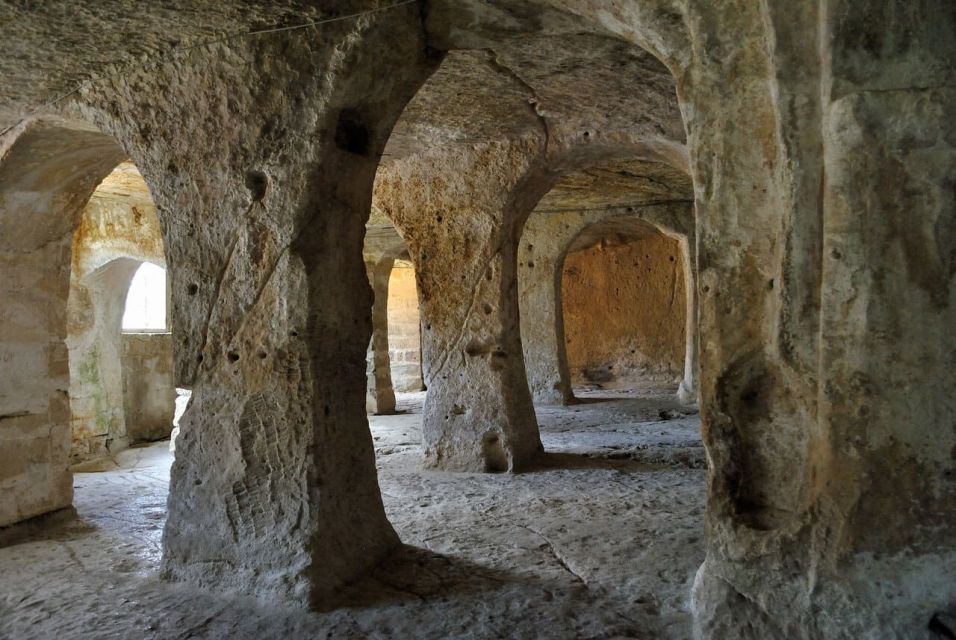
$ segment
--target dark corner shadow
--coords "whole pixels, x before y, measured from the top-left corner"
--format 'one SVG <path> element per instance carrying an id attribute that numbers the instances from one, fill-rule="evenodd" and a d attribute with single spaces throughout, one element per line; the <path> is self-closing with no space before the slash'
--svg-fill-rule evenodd
<path id="1" fill-rule="evenodd" d="M 635 472 L 656 470 L 659 466 L 637 460 L 626 458 L 612 458 L 596 456 L 590 454 L 572 453 L 542 452 L 527 466 L 520 469 L 519 473 L 530 473 L 538 471 L 545 471 L 559 469 L 594 469 L 613 470 L 627 472 Z"/>
<path id="2" fill-rule="evenodd" d="M 0 548 L 41 541 L 64 541 L 88 534 L 98 529 L 95 525 L 80 518 L 72 506 L 49 513 L 41 515 L 7 527 L 0 528 Z"/>
<path id="3" fill-rule="evenodd" d="M 532 576 L 515 574 L 479 565 L 463 559 L 445 555 L 409 545 L 403 545 L 377 566 L 369 576 L 343 589 L 335 600 L 328 603 L 328 608 L 365 608 L 384 605 L 398 605 L 412 603 L 426 603 L 434 599 L 444 599 L 458 595 L 499 590 L 510 584 L 526 588 L 540 587 L 544 594 L 549 588 Z"/>

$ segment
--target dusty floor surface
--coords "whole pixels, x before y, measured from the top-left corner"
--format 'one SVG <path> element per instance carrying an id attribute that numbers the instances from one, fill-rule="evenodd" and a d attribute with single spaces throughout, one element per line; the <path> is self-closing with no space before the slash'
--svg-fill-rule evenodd
<path id="1" fill-rule="evenodd" d="M 399 396 L 404 414 L 371 418 L 387 514 L 407 546 L 379 568 L 371 579 L 347 592 L 339 609 L 321 614 L 259 606 L 251 601 L 200 593 L 185 586 L 156 579 L 171 457 L 164 443 L 128 450 L 96 472 L 75 474 L 77 519 L 24 542 L 0 549 L 0 638 L 395 638 L 689 638 L 691 625 L 686 602 L 693 575 L 703 559 L 704 464 L 697 414 L 684 415 L 669 393 L 644 389 L 639 399 L 615 392 L 579 392 L 582 403 L 569 407 L 540 407 L 538 413 L 547 454 L 538 470 L 517 475 L 426 473 L 418 470 L 421 394 Z"/>

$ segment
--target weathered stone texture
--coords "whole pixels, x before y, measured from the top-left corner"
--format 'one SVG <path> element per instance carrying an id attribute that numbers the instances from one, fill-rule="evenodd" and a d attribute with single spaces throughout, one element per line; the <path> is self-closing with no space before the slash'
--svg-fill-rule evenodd
<path id="1" fill-rule="evenodd" d="M 371 310 L 372 334 L 366 355 L 366 375 L 367 379 L 366 398 L 366 412 L 372 414 L 389 414 L 395 411 L 395 398 L 389 363 L 388 322 L 389 283 L 393 260 L 389 258 L 380 258 L 376 261 L 366 262 L 366 267 L 373 294 L 373 302 Z"/>
<path id="2" fill-rule="evenodd" d="M 707 1 L 521 0 L 418 3 L 315 28 L 236 38 L 174 54 L 159 53 L 176 42 L 370 8 L 371 2 L 336 2 L 332 8 L 268 2 L 137 6 L 106 0 L 78 10 L 70 3 L 3 4 L 0 122 L 5 126 L 92 73 L 93 82 L 41 116 L 85 117 L 117 139 L 144 172 L 157 203 L 172 276 L 177 381 L 195 391 L 178 446 L 164 544 L 164 575 L 279 600 L 323 602 L 341 585 L 364 573 L 398 543 L 383 513 L 362 409 L 372 301 L 361 253 L 377 170 L 376 202 L 406 239 L 420 286 L 427 399 L 424 432 L 427 462 L 456 470 L 520 469 L 540 450 L 518 326 L 518 243 L 526 217 L 561 175 L 617 159 L 665 165 L 693 176 L 698 310 L 700 409 L 708 460 L 707 555 L 693 592 L 698 637 L 793 638 L 913 637 L 924 634 L 931 616 L 956 602 L 953 364 L 956 9 L 950 0 Z M 0 138 L 0 358 L 4 368 L 0 393 L 0 526 L 69 504 L 66 326 L 71 231 L 94 185 L 126 155 L 106 136 L 70 124 L 30 121 Z M 579 193 L 557 190 L 545 210 L 599 208 Z M 688 202 L 668 171 L 655 204 Z M 613 206 L 630 206 L 621 188 Z M 662 177 L 646 173 L 644 189 Z"/>
<path id="3" fill-rule="evenodd" d="M 682 378 L 680 390 L 685 401 L 696 402 L 696 326 L 694 272 L 694 229 L 693 210 L 689 202 L 655 203 L 661 194 L 642 186 L 636 191 L 633 177 L 618 184 L 618 188 L 601 192 L 604 197 L 599 201 L 583 198 L 581 177 L 572 176 L 570 180 L 564 177 L 538 206 L 526 224 L 519 247 L 519 293 L 522 339 L 529 384 L 536 402 L 547 404 L 567 404 L 573 399 L 566 347 L 561 293 L 562 267 L 567 253 L 577 242 L 586 247 L 608 233 L 631 235 L 664 232 L 680 245 L 679 266 L 683 279 L 693 284 L 685 288 L 684 306 L 692 311 L 686 314 L 685 343 L 680 367 Z M 568 202 L 583 207 L 566 210 L 548 209 L 544 201 L 553 197 L 554 191 L 563 191 Z M 624 197 L 639 201 L 632 206 L 617 206 L 615 201 Z M 608 179 L 601 179 L 597 184 L 608 185 Z M 643 206 L 639 203 L 642 198 L 648 199 Z M 599 205 L 591 209 L 585 205 Z"/>
<path id="4" fill-rule="evenodd" d="M 164 547 L 163 575 L 226 591 L 237 590 L 268 600 L 324 605 L 341 585 L 368 570 L 398 543 L 382 511 L 369 432 L 364 426 L 364 356 L 369 341 L 371 297 L 362 260 L 362 242 L 375 170 L 393 121 L 435 63 L 425 49 L 416 9 L 410 7 L 312 30 L 313 38 L 286 32 L 195 49 L 149 72 L 115 79 L 83 94 L 90 116 L 124 143 L 149 184 L 158 206 L 171 273 L 177 383 L 194 391 L 177 440 Z M 385 50 L 378 45 L 387 39 L 396 43 Z"/>
<path id="5" fill-rule="evenodd" d="M 124 407 L 126 415 L 127 435 L 131 443 L 168 439 L 172 433 L 177 394 L 173 381 L 172 360 L 173 342 L 171 333 L 129 333 L 123 335 L 123 371 Z"/>
<path id="6" fill-rule="evenodd" d="M 389 215 L 405 239 L 418 277 L 425 360 L 429 362 L 425 383 L 429 391 L 425 404 L 423 432 L 426 464 L 449 469 L 480 471 L 516 470 L 528 464 L 542 448 L 525 376 L 518 319 L 516 241 L 525 218 L 552 182 L 542 163 L 543 139 L 537 135 L 514 142 L 482 145 L 468 152 L 440 153 L 395 162 L 380 170 L 376 183 L 376 205 Z"/>
<path id="7" fill-rule="evenodd" d="M 71 505 L 72 479 L 69 469 L 70 434 L 69 373 L 66 340 L 72 230 L 93 189 L 122 158 L 122 152 L 104 135 L 92 132 L 39 124 L 12 130 L 0 143 L 0 297 L 0 383 L 0 490 L 5 498 L 0 503 L 0 527 Z"/>
<path id="8" fill-rule="evenodd" d="M 578 248 L 565 255 L 561 295 L 568 363 L 573 382 L 595 384 L 607 387 L 626 387 L 654 382 L 665 383 L 682 379 L 686 342 L 686 299 L 682 259 L 678 242 L 659 234 L 649 233 L 640 239 L 617 235 L 603 236 L 594 246 Z"/>

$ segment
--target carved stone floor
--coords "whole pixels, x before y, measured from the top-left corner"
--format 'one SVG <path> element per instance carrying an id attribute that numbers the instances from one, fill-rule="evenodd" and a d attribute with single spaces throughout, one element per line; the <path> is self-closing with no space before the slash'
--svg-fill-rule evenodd
<path id="1" fill-rule="evenodd" d="M 704 461 L 696 412 L 689 415 L 664 390 L 644 389 L 638 396 L 621 392 L 577 392 L 583 402 L 570 407 L 538 407 L 546 454 L 537 470 L 517 475 L 455 474 L 419 470 L 420 409 L 424 394 L 399 394 L 399 406 L 406 414 L 370 417 L 378 460 L 381 486 L 388 515 L 406 545 L 369 578 L 348 590 L 336 609 L 322 614 L 258 605 L 251 600 L 214 595 L 157 579 L 170 457 L 166 442 L 128 450 L 96 471 L 75 474 L 77 519 L 0 551 L 0 638 L 437 638 L 687 638 L 691 634 L 687 600 L 694 574 L 703 559 Z"/>

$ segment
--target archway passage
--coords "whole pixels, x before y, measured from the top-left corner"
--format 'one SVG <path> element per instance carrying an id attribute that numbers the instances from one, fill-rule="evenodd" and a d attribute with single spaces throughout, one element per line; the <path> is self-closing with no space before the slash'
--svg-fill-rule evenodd
<path id="1" fill-rule="evenodd" d="M 399 548 L 384 509 L 362 405 L 371 303 L 359 248 L 374 175 L 387 138 L 407 101 L 450 50 L 437 82 L 411 110 L 390 157 L 382 195 L 408 190 L 403 216 L 420 283 L 430 399 L 425 412 L 426 452 L 442 470 L 531 470 L 540 453 L 539 430 L 517 333 L 521 222 L 548 183 L 566 171 L 622 150 L 693 173 L 699 279 L 701 348 L 700 402 L 708 460 L 707 557 L 694 583 L 695 635 L 702 638 L 845 638 L 947 634 L 956 591 L 956 468 L 954 420 L 956 293 L 953 264 L 956 8 L 950 0 L 759 2 L 649 0 L 272 2 L 133 3 L 105 0 L 76 9 L 63 0 L 3 3 L 0 66 L 0 252 L 1 278 L 0 523 L 62 508 L 69 446 L 65 312 L 69 250 L 64 238 L 96 182 L 118 161 L 112 147 L 83 127 L 51 140 L 23 116 L 89 117 L 124 144 L 154 185 L 171 259 L 177 323 L 177 374 L 197 391 L 174 468 L 162 574 L 191 584 L 179 590 L 136 578 L 139 564 L 104 562 L 110 575 L 88 571 L 75 549 L 37 540 L 51 563 L 37 568 L 30 555 L 4 549 L 4 634 L 80 637 L 89 593 L 134 598 L 153 594 L 165 611 L 139 607 L 121 622 L 107 615 L 102 636 L 129 636 L 171 620 L 157 635 L 263 635 L 254 609 L 201 591 L 240 592 L 273 601 L 324 604 Z M 654 636 L 658 592 L 629 594 L 600 580 L 607 568 L 626 586 L 663 556 L 649 545 L 626 554 L 600 552 L 608 530 L 660 543 L 674 530 L 644 511 L 654 500 L 609 468 L 592 470 L 609 491 L 588 491 L 565 466 L 552 493 L 521 491 L 542 474 L 456 476 L 470 532 L 504 532 L 495 549 L 471 539 L 474 564 L 506 567 L 486 579 L 443 581 L 431 592 L 391 580 L 393 592 L 433 614 L 435 637 L 462 635 L 461 618 L 484 626 L 490 638 L 565 630 L 568 637 Z M 414 638 L 416 615 L 366 617 L 360 607 L 334 617 L 277 615 L 278 635 L 370 635 L 370 622 Z M 580 496 L 547 530 L 494 502 L 507 489 L 537 506 Z M 549 574 L 516 588 L 513 567 L 550 567 Z M 671 602 L 686 603 L 687 564 L 672 581 Z M 403 536 L 457 554 L 454 538 Z M 592 529 L 587 535 L 555 536 L 569 520 Z M 409 521 L 439 520 L 446 514 L 406 508 Z M 464 593 L 480 606 L 445 607 L 446 597 Z M 667 635 L 690 638 L 686 614 Z"/>
<path id="2" fill-rule="evenodd" d="M 602 389 L 635 390 L 650 387 L 671 387 L 675 394 L 684 373 L 687 322 L 686 289 L 680 244 L 647 226 L 631 234 L 624 230 L 600 232 L 592 228 L 575 239 L 564 259 L 561 278 L 561 299 L 567 361 L 572 383 L 578 389 Z"/>
<path id="3" fill-rule="evenodd" d="M 141 175 L 131 162 L 121 163 L 97 186 L 83 210 L 73 240 L 66 342 L 70 359 L 71 459 L 75 464 L 118 453 L 131 444 L 168 438 L 172 430 L 176 394 L 173 376 L 173 344 L 167 305 L 168 289 L 165 252 L 155 205 Z"/>
<path id="4" fill-rule="evenodd" d="M 74 486 L 69 468 L 70 440 L 69 360 L 67 345 L 67 303 L 70 287 L 72 238 L 81 213 L 96 186 L 126 155 L 108 135 L 86 129 L 36 123 L 17 136 L 0 163 L 0 297 L 5 302 L 0 309 L 0 359 L 3 363 L 0 408 L 2 419 L 0 455 L 0 527 L 71 507 Z"/>
<path id="5" fill-rule="evenodd" d="M 690 176 L 683 170 L 664 163 L 631 158 L 598 164 L 563 176 L 530 216 L 521 235 L 518 257 L 518 281 L 523 349 L 529 386 L 537 405 L 567 405 L 576 401 L 573 388 L 618 388 L 653 383 L 686 404 L 697 403 L 696 227 Z"/>
<path id="6" fill-rule="evenodd" d="M 421 323 L 414 265 L 408 260 L 395 260 L 389 277 L 388 296 L 388 347 L 392 384 L 396 393 L 406 393 L 423 391 L 421 333 Z"/>

